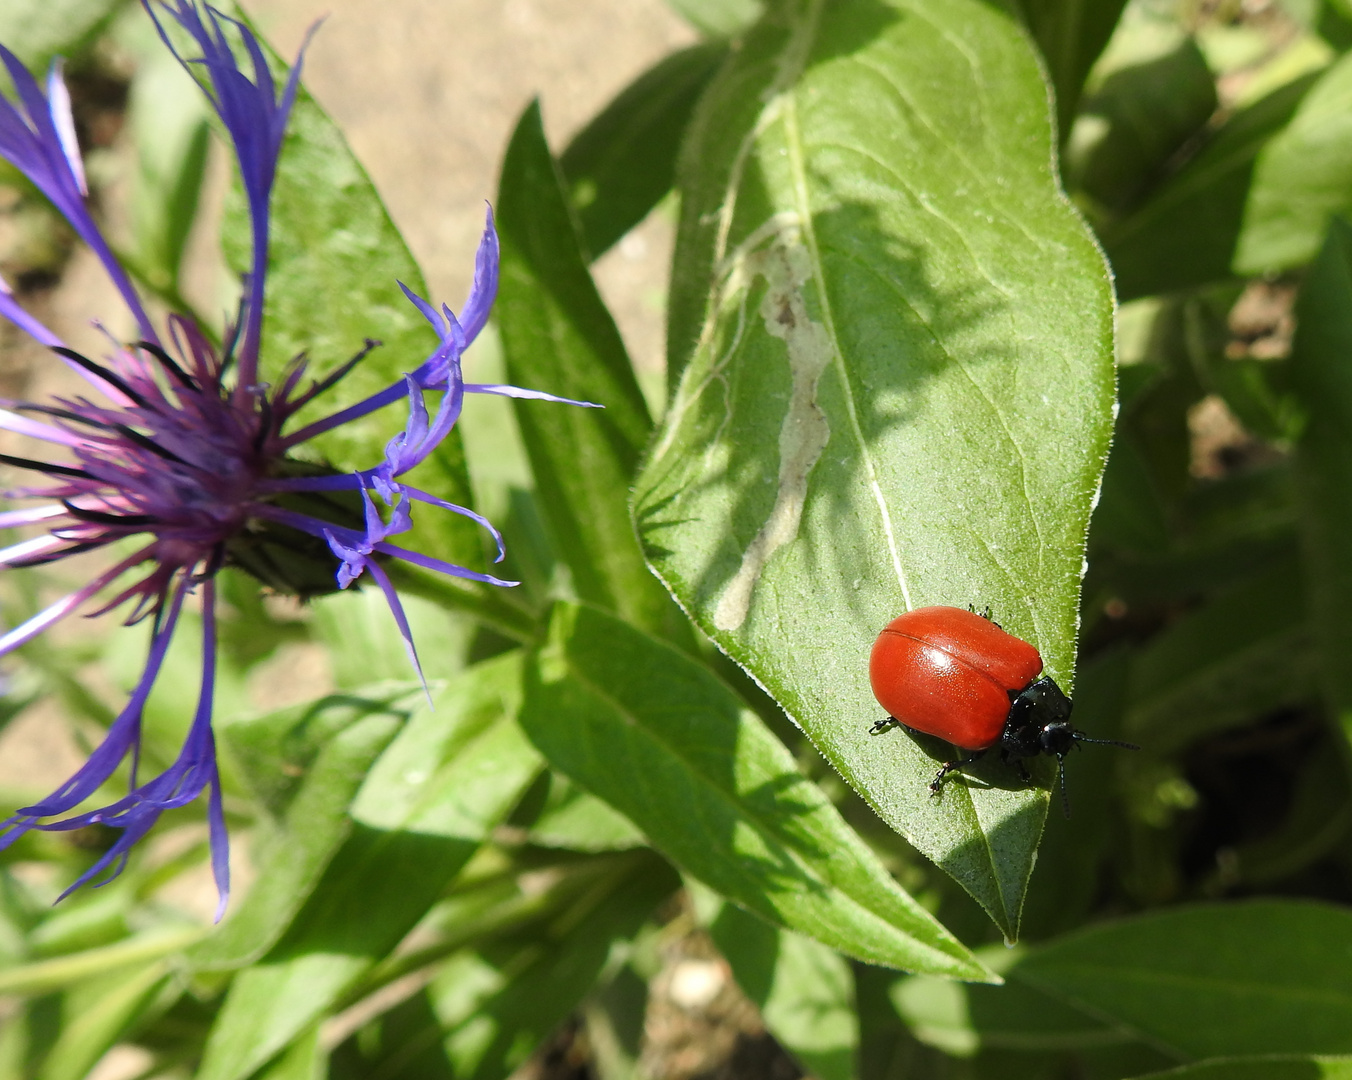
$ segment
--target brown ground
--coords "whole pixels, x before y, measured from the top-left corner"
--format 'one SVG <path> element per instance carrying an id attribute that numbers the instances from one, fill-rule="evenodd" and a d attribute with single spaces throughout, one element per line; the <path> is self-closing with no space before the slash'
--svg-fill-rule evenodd
<path id="1" fill-rule="evenodd" d="M 659 0 L 327 0 L 245 0 L 245 5 L 284 55 L 293 56 L 308 25 L 327 12 L 306 59 L 306 85 L 342 128 L 370 174 L 426 274 L 434 296 L 457 306 L 467 289 L 486 199 L 494 199 L 500 157 L 518 115 L 534 95 L 540 96 L 548 136 L 556 151 L 625 84 L 659 58 L 696 38 L 694 32 Z M 644 367 L 661 363 L 661 311 L 653 303 L 663 290 L 669 256 L 670 228 L 660 226 L 619 247 L 602 262 L 598 277 L 634 356 Z"/>

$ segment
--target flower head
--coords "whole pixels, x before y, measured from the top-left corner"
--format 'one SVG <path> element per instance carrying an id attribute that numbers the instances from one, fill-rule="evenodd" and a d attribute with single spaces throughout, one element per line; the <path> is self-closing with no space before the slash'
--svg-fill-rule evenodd
<path id="1" fill-rule="evenodd" d="M 451 432 L 469 392 L 560 400 L 543 392 L 463 382 L 460 354 L 484 327 L 496 291 L 499 253 L 490 212 L 478 253 L 474 284 L 460 318 L 405 289 L 409 299 L 436 329 L 441 344 L 406 376 L 378 393 L 296 430 L 287 430 L 299 410 L 330 390 L 378 344 L 368 340 L 347 365 L 305 387 L 306 363 L 299 357 L 272 387 L 259 381 L 271 191 L 301 66 L 300 56 L 279 93 L 261 47 L 248 28 L 196 0 L 174 0 L 162 10 L 190 36 L 201 55 L 179 61 L 205 74 L 200 81 L 234 146 L 251 217 L 252 256 L 237 319 L 219 347 L 182 314 L 155 325 L 88 212 L 83 169 L 59 64 L 52 66 L 45 92 L 8 50 L 0 48 L 18 99 L 0 98 L 0 153 L 41 189 L 97 255 L 136 319 L 140 339 L 95 360 L 69 349 L 0 285 L 0 313 L 47 347 L 88 382 L 88 393 L 44 402 L 3 402 L 0 427 L 56 447 L 56 461 L 0 454 L 0 460 L 37 478 L 6 494 L 22 505 L 0 512 L 0 528 L 27 527 L 36 534 L 0 550 L 0 566 L 31 566 L 119 543 L 120 558 L 88 583 L 0 637 L 1 656 L 78 610 L 99 614 L 126 606 L 126 624 L 151 620 L 152 638 L 145 669 L 125 706 L 85 765 L 54 793 L 0 823 L 0 850 L 31 829 L 68 830 L 99 822 L 122 832 L 115 844 L 67 892 L 108 869 L 117 874 L 129 851 L 166 809 L 185 805 L 206 792 L 213 867 L 223 910 L 228 891 L 227 844 L 211 722 L 216 653 L 214 576 L 227 564 L 240 567 L 277 589 L 303 595 L 348 586 L 367 573 L 382 591 L 416 667 L 410 628 L 384 563 L 395 560 L 501 587 L 514 584 L 395 544 L 389 539 L 411 529 L 414 503 L 469 516 L 492 534 L 502 558 L 501 538 L 485 518 L 409 484 L 405 478 Z M 204 622 L 201 692 L 193 721 L 179 757 L 164 773 L 144 782 L 137 775 L 142 713 L 189 595 L 199 596 Z M 383 461 L 346 475 L 292 458 L 292 450 L 316 436 L 399 401 L 407 403 L 408 423 L 389 441 Z M 277 563 L 278 550 L 333 560 L 335 581 L 307 580 Z M 76 813 L 129 757 L 132 769 L 129 794 L 103 807 Z M 175 49 L 156 10 L 143 0 L 167 47 Z M 428 391 L 441 392 L 433 413 L 424 398 Z M 241 66 L 230 40 L 238 40 L 247 62 Z"/>

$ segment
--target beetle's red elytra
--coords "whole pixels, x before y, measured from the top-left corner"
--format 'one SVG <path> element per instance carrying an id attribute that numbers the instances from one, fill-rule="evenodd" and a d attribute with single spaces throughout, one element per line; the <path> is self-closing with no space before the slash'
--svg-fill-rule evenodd
<path id="1" fill-rule="evenodd" d="M 915 609 L 894 619 L 879 633 L 870 658 L 870 682 L 876 699 L 890 715 L 870 728 L 874 735 L 898 724 L 914 732 L 935 736 L 971 753 L 966 758 L 945 763 L 929 786 L 932 795 L 938 795 L 946 775 L 978 760 L 990 748 L 999 746 L 1003 760 L 1013 760 L 1026 782 L 1029 778 L 1021 759 L 1045 753 L 1057 757 L 1065 812 L 1069 813 L 1064 777 L 1064 757 L 1077 742 L 1094 742 L 1139 750 L 1133 743 L 1088 738 L 1069 723 L 1072 704 L 1050 676 L 1038 677 L 1044 665 L 1037 648 L 1002 629 L 987 616 L 947 605 Z"/>

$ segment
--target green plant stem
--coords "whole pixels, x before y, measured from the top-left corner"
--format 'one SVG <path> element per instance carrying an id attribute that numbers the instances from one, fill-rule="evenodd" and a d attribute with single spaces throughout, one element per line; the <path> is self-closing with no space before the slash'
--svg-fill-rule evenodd
<path id="1" fill-rule="evenodd" d="M 153 931 L 107 946 L 18 966 L 0 974 L 0 993 L 19 996 L 35 996 L 79 984 L 104 973 L 178 952 L 206 936 L 210 929 L 199 926 L 162 931 Z"/>

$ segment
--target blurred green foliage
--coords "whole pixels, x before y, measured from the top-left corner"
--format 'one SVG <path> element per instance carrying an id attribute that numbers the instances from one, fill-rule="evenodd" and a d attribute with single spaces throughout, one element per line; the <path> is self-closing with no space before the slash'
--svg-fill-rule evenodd
<path id="1" fill-rule="evenodd" d="M 425 485 L 492 515 L 507 539 L 511 594 L 401 580 L 432 692 L 424 699 L 374 597 L 354 591 L 289 608 L 225 571 L 218 734 L 240 889 L 218 928 L 199 910 L 207 845 L 199 807 L 172 812 L 113 883 L 51 902 L 111 841 L 100 829 L 31 834 L 0 856 L 0 1080 L 79 1080 L 114 1046 L 135 1047 L 143 1077 L 501 1079 L 561 1039 L 600 1080 L 653 1076 L 642 1025 L 674 942 L 715 948 L 780 1045 L 822 1080 L 926 1078 L 1298 1080 L 1352 1076 L 1352 232 L 1352 7 L 1344 0 L 836 0 L 672 0 L 707 40 L 650 68 L 563 149 L 550 150 L 533 104 L 508 143 L 497 200 L 504 264 L 496 330 L 476 346 L 481 377 L 604 402 L 604 414 L 525 401 L 471 401 L 458 446 L 426 466 Z M 866 649 L 882 623 L 908 605 L 989 603 L 1075 693 L 1075 723 L 1091 735 L 1140 743 L 1138 754 L 1090 747 L 1067 763 L 1071 818 L 1046 817 L 1051 768 L 1026 787 L 994 766 L 930 799 L 923 785 L 943 749 L 871 738 Z M 418 274 L 366 175 L 317 103 L 302 97 L 281 167 L 268 318 L 273 360 L 310 347 L 323 367 L 375 333 L 393 343 L 382 380 L 426 344 L 393 285 Z M 132 8 L 110 2 L 6 0 L 0 38 L 37 69 L 66 54 L 77 106 L 124 109 L 137 153 L 122 254 L 141 286 L 180 310 L 184 245 L 197 222 L 209 123 Z M 674 191 L 682 210 L 669 306 L 668 406 L 653 416 L 588 265 Z M 33 641 L 6 670 L 0 729 L 55 701 L 87 748 L 139 670 L 140 635 Z M 147 711 L 147 760 L 171 759 L 196 691 L 189 631 Z M 69 239 L 3 252 L 21 290 L 58 272 Z M 330 672 L 330 694 L 259 712 L 261 686 L 290 686 L 301 663 Z M 361 465 L 389 434 L 377 415 L 325 452 Z M 47 581 L 30 572 L 6 578 L 6 621 L 31 613 Z M 481 562 L 477 536 L 450 527 L 426 550 Z M 40 214 L 33 194 L 4 172 L 5 215 Z M 135 60 L 129 89 L 106 66 L 109 41 Z M 224 249 L 239 252 L 239 217 L 226 214 Z M 43 793 L 0 791 L 6 809 Z"/>

